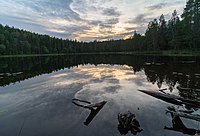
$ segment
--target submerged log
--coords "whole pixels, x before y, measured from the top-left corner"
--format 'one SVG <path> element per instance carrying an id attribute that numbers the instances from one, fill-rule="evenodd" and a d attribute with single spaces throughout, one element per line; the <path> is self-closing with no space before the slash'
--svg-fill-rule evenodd
<path id="1" fill-rule="evenodd" d="M 91 104 L 90 104 L 85 107 L 90 108 L 94 108 L 103 107 L 107 102 L 106 101 L 102 101 L 102 102 Z"/>
<path id="2" fill-rule="evenodd" d="M 149 95 L 156 98 L 164 101 L 168 103 L 171 103 L 177 105 L 182 105 L 184 104 L 191 107 L 200 108 L 200 102 L 195 100 L 184 99 L 184 98 L 171 94 L 162 93 L 157 91 L 151 91 L 143 90 L 139 90 L 139 91 Z"/>
<path id="3" fill-rule="evenodd" d="M 171 115 L 172 119 L 172 127 L 169 127 L 165 126 L 164 129 L 173 131 L 182 132 L 183 134 L 194 135 L 199 134 L 200 131 L 196 129 L 192 128 L 188 128 L 183 122 L 180 117 L 174 114 L 174 113 L 176 110 L 173 106 L 172 107 L 168 107 L 168 110 L 172 111 L 168 113 L 172 114 Z"/>
<path id="4" fill-rule="evenodd" d="M 149 95 L 156 98 L 164 101 L 170 103 L 177 105 L 182 105 L 182 102 L 181 102 L 177 100 L 178 96 L 166 94 L 154 91 L 140 90 L 139 91 Z"/>
<path id="5" fill-rule="evenodd" d="M 193 120 L 198 121 L 200 122 L 200 115 L 188 113 L 181 111 L 175 109 L 175 107 L 167 107 L 168 110 L 166 111 L 169 112 L 172 114 L 174 115 L 172 116 L 176 116 L 185 118 Z"/>
<path id="6" fill-rule="evenodd" d="M 90 123 L 95 117 L 104 106 L 104 105 L 108 102 L 104 101 L 97 103 L 92 103 L 88 101 L 76 99 L 72 99 L 72 103 L 76 105 L 77 106 L 87 109 L 91 110 L 90 111 L 90 114 L 89 115 L 84 123 L 84 125 L 88 126 Z"/>
<path id="7" fill-rule="evenodd" d="M 97 103 L 93 103 L 83 100 L 76 99 L 72 99 L 72 103 L 73 103 L 78 106 L 81 107 L 91 109 L 99 108 L 104 106 L 104 105 L 108 102 L 104 101 Z"/>

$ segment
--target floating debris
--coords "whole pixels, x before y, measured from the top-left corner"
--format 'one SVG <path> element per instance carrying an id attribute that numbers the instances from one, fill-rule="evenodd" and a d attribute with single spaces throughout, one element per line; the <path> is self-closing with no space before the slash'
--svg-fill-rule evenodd
<path id="1" fill-rule="evenodd" d="M 130 130 L 132 134 L 135 135 L 143 130 L 143 129 L 140 128 L 140 125 L 134 114 L 132 114 L 129 110 L 128 113 L 123 113 L 125 114 L 119 113 L 118 116 L 118 123 L 119 121 L 118 129 L 120 133 L 120 134 L 125 135 L 126 135 Z"/>
<path id="2" fill-rule="evenodd" d="M 12 76 L 12 74 L 8 73 L 4 74 L 7 76 Z"/>
<path id="3" fill-rule="evenodd" d="M 174 75 L 175 75 L 179 74 L 176 72 L 171 73 Z"/>
<path id="4" fill-rule="evenodd" d="M 12 73 L 13 76 L 16 76 L 22 74 L 24 72 L 19 72 L 15 73 Z"/>
<path id="5" fill-rule="evenodd" d="M 178 73 L 179 76 L 183 76 L 183 73 Z"/>
<path id="6" fill-rule="evenodd" d="M 186 77 L 190 78 L 191 76 L 190 75 L 186 75 Z"/>
<path id="7" fill-rule="evenodd" d="M 196 61 L 183 61 L 180 63 L 187 64 L 196 63 Z"/>
<path id="8" fill-rule="evenodd" d="M 153 65 L 150 63 L 146 62 L 145 65 Z"/>
<path id="9" fill-rule="evenodd" d="M 165 63 L 155 63 L 155 65 L 160 66 L 164 64 Z"/>

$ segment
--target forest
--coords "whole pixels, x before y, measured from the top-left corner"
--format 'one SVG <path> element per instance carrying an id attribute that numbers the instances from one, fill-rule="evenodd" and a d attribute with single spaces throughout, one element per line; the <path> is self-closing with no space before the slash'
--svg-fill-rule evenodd
<path id="1" fill-rule="evenodd" d="M 62 54 L 75 53 L 87 53 L 110 52 L 123 52 L 146 51 L 158 51 L 173 50 L 177 51 L 182 50 L 199 50 L 200 48 L 200 0 L 188 0 L 183 12 L 180 17 L 175 9 L 173 12 L 171 18 L 167 21 L 164 15 L 162 15 L 157 19 L 155 19 L 149 22 L 147 29 L 144 35 L 138 34 L 136 30 L 131 38 L 124 40 L 125 39 L 103 41 L 83 42 L 75 40 L 64 39 L 60 39 L 55 37 L 51 37 L 47 35 L 43 35 L 22 30 L 12 27 L 0 25 L 0 55 L 10 55 L 33 54 L 57 54 L 64 53 Z"/>

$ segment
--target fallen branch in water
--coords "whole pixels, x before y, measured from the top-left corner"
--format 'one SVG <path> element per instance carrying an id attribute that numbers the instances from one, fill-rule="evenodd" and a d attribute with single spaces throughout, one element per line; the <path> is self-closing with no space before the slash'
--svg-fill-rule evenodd
<path id="1" fill-rule="evenodd" d="M 193 120 L 198 121 L 200 122 L 200 115 L 187 113 L 182 111 L 180 111 L 176 109 L 174 108 L 176 107 L 171 106 L 173 107 L 167 107 L 167 110 L 165 111 L 169 112 L 175 116 L 181 117 Z"/>
<path id="2" fill-rule="evenodd" d="M 91 109 L 98 108 L 104 106 L 104 105 L 106 102 L 107 101 L 103 101 L 98 103 L 93 103 L 83 100 L 76 99 L 72 99 L 72 103 L 73 103 L 78 106 L 81 107 Z M 85 103 L 85 105 L 82 104 Z"/>
<path id="3" fill-rule="evenodd" d="M 184 104 L 191 107 L 200 108 L 200 102 L 195 100 L 184 99 L 184 98 L 171 94 L 163 93 L 156 91 L 139 90 L 137 90 L 139 91 L 149 95 L 156 98 L 164 101 L 170 103 L 177 105 L 182 105 Z"/>
<path id="4" fill-rule="evenodd" d="M 99 112 L 104 106 L 104 105 L 108 102 L 104 101 L 97 103 L 93 103 L 83 100 L 76 99 L 72 99 L 72 103 L 76 105 L 77 106 L 87 109 L 89 109 L 91 111 L 89 115 L 84 123 L 87 127 L 90 123 Z"/>
<path id="5" fill-rule="evenodd" d="M 26 120 L 24 117 L 24 119 L 19 132 L 18 135 L 19 136 L 21 136 L 22 131 Z"/>

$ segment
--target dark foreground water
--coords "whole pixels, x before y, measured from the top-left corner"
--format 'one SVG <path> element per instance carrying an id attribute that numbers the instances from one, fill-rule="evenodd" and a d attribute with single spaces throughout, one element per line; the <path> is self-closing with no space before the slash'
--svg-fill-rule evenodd
<path id="1" fill-rule="evenodd" d="M 94 136 L 120 136 L 122 132 L 118 126 L 118 121 L 117 117 L 118 113 L 126 113 L 129 111 L 135 115 L 143 131 L 136 134 L 139 136 L 173 136 L 194 135 L 200 128 L 200 122 L 182 118 L 177 122 L 173 121 L 170 113 L 166 114 L 167 107 L 173 105 L 139 92 L 138 89 L 157 91 L 160 89 L 168 89 L 164 92 L 171 93 L 189 99 L 200 100 L 200 64 L 200 58 L 192 57 L 165 57 L 141 56 L 97 55 L 95 56 L 71 56 L 35 57 L 13 58 L 0 58 L 0 136 Z M 89 109 L 80 107 L 72 103 L 73 98 L 84 100 L 94 103 L 104 101 L 108 101 L 99 112 L 91 112 Z M 174 106 L 179 109 L 190 109 L 190 107 L 178 106 Z M 123 133 L 128 136 L 133 135 L 130 131 Z M 195 108 L 195 115 L 200 113 L 198 108 Z M 189 90 L 182 90 L 178 88 L 193 88 Z"/>

